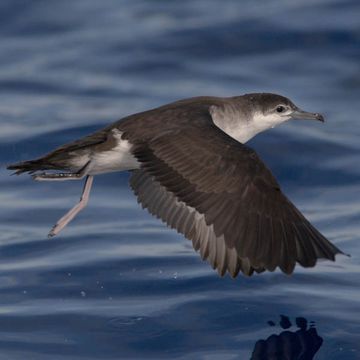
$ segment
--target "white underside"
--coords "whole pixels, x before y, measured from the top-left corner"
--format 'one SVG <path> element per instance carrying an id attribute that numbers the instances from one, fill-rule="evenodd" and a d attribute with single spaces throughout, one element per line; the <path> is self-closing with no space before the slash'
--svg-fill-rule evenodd
<path id="1" fill-rule="evenodd" d="M 132 145 L 126 140 L 121 139 L 122 134 L 118 129 L 113 129 L 113 134 L 117 141 L 117 145 L 110 150 L 101 152 L 94 152 L 90 154 L 75 158 L 73 165 L 80 168 L 90 161 L 86 173 L 88 175 L 96 175 L 104 173 L 122 171 L 136 169 L 140 167 L 139 163 L 131 153 L 131 149 Z"/>

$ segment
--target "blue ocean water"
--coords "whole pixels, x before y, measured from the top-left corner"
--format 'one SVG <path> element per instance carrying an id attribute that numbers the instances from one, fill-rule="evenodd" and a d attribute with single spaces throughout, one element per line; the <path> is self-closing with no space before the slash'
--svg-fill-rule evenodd
<path id="1" fill-rule="evenodd" d="M 208 359 L 251 359 L 266 359 L 259 350 L 266 339 L 295 339 L 299 331 L 311 331 L 315 359 L 360 359 L 360 136 L 359 114 L 360 82 L 360 3 L 356 0 L 255 1 L 251 0 L 206 1 L 202 0 L 165 1 L 69 0 L 59 1 L 1 0 L 0 8 L 0 359 Z M 5 167 L 9 163 L 39 156 L 65 142 L 78 138 L 126 115 L 182 98 L 199 95 L 231 96 L 253 91 L 267 91 L 288 95 L 303 109 L 325 113 L 326 124 L 295 121 L 258 136 L 250 143 L 273 171 L 285 192 L 324 234 L 352 258 L 338 256 L 336 263 L 323 262 L 313 269 L 297 268 L 295 274 L 289 277 L 277 271 L 251 277 L 221 278 L 192 249 L 191 243 L 141 210 L 127 185 L 128 175 L 116 173 L 96 177 L 89 205 L 58 238 L 48 240 L 46 236 L 54 222 L 78 200 L 83 185 L 77 182 L 35 183 L 28 176 L 11 177 Z M 306 330 L 297 325 L 299 317 L 309 321 Z"/>

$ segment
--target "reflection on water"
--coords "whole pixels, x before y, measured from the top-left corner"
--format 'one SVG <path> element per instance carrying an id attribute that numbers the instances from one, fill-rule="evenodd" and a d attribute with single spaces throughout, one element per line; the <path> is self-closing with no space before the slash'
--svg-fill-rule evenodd
<path id="1" fill-rule="evenodd" d="M 288 330 L 284 331 L 279 334 L 273 334 L 265 340 L 258 340 L 255 345 L 252 355 L 251 360 L 312 360 L 322 345 L 323 339 L 318 334 L 313 321 L 308 328 L 308 321 L 303 317 L 297 317 L 295 320 L 298 330 Z M 283 329 L 289 329 L 292 325 L 290 320 L 287 316 L 281 315 L 281 319 L 278 325 Z M 275 326 L 275 322 L 268 322 L 273 326 Z"/>

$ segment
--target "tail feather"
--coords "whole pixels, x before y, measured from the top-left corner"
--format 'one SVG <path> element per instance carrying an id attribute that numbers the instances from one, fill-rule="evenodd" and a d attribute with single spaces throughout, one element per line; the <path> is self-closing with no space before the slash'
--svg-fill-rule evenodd
<path id="1" fill-rule="evenodd" d="M 6 168 L 9 170 L 17 170 L 12 174 L 17 175 L 19 175 L 23 173 L 27 172 L 31 174 L 39 170 L 52 169 L 54 168 L 51 164 L 47 163 L 41 158 L 39 159 L 31 160 L 17 163 L 13 164 L 11 164 Z"/>

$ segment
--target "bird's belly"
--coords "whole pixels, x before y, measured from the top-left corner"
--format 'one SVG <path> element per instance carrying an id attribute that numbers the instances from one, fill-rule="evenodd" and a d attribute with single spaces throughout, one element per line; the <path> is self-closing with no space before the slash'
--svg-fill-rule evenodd
<path id="1" fill-rule="evenodd" d="M 92 154 L 89 166 L 89 175 L 95 175 L 103 173 L 118 171 L 122 171 L 136 169 L 140 167 L 139 163 L 130 151 L 132 145 L 126 140 L 119 140 L 116 146 L 109 150 L 98 152 Z"/>

